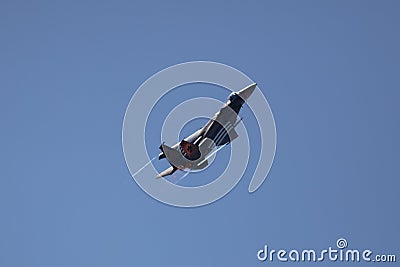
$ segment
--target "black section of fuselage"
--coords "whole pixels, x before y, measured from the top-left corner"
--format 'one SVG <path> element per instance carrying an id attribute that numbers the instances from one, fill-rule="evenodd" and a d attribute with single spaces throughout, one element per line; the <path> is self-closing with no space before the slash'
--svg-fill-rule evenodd
<path id="1" fill-rule="evenodd" d="M 235 111 L 236 114 L 239 114 L 240 110 L 242 107 L 245 101 L 236 93 L 234 91 L 229 97 L 229 104 L 228 104 L 231 109 Z"/>
<path id="2" fill-rule="evenodd" d="M 205 138 L 206 137 L 214 141 L 216 146 L 224 145 L 231 142 L 228 132 L 234 128 L 234 124 L 237 119 L 237 115 L 238 115 L 245 101 L 241 97 L 235 93 L 232 93 L 229 97 L 227 103 L 228 107 L 223 107 L 220 112 L 226 112 L 228 117 L 223 119 L 228 123 L 224 126 L 219 122 L 215 120 L 211 126 L 205 134 Z M 231 112 L 232 109 L 235 113 Z"/>
<path id="3" fill-rule="evenodd" d="M 214 141 L 214 142 L 216 146 L 220 146 L 224 144 L 229 143 L 230 141 L 227 131 L 219 122 L 215 121 L 213 123 L 207 132 L 205 136 L 206 137 Z"/>

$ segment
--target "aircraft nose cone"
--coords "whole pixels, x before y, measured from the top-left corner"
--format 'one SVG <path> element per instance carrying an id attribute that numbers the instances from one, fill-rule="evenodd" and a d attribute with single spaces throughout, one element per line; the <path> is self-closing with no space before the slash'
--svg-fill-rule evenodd
<path id="1" fill-rule="evenodd" d="M 255 89 L 257 85 L 258 84 L 254 83 L 244 88 L 237 93 L 243 100 L 247 101 L 247 99 L 251 96 Z"/>

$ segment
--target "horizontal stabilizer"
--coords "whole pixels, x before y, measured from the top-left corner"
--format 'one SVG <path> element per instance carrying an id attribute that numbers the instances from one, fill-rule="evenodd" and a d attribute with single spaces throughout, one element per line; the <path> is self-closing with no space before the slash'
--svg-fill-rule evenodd
<path id="1" fill-rule="evenodd" d="M 162 172 L 155 177 L 157 178 L 161 178 L 166 176 L 171 175 L 178 169 L 172 166 Z"/>

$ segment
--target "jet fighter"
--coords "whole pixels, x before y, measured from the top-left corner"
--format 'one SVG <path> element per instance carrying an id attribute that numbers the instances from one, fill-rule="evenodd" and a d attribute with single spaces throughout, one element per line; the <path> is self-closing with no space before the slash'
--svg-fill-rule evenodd
<path id="1" fill-rule="evenodd" d="M 197 170 L 204 169 L 208 164 L 208 160 L 213 154 L 224 146 L 230 143 L 239 136 L 234 128 L 240 123 L 241 119 L 237 117 L 243 105 L 252 94 L 257 85 L 254 83 L 237 92 L 232 92 L 228 97 L 226 102 L 216 114 L 200 129 L 171 147 L 164 144 L 159 145 L 161 152 L 158 157 L 159 160 L 165 158 L 167 159 L 171 166 L 156 176 L 159 178 L 171 175 L 178 170 L 182 170 L 186 169 L 193 170 Z"/>

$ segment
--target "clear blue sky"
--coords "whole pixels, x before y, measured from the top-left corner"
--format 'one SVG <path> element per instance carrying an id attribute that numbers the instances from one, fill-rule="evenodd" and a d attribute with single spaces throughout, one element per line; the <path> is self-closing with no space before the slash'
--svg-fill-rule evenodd
<path id="1" fill-rule="evenodd" d="M 353 248 L 369 248 L 378 252 L 399 253 L 399 158 L 400 70 L 399 1 L 236 1 L 221 3 L 214 1 L 179 2 L 165 1 L 136 4 L 131 1 L 2 1 L 0 5 L 0 163 L 0 267 L 19 266 L 258 266 L 275 264 L 257 262 L 256 252 L 266 244 L 276 248 L 324 248 L 333 245 L 339 237 L 345 237 Z M 223 199 L 205 207 L 190 209 L 175 208 L 160 203 L 147 196 L 133 181 L 124 161 L 121 142 L 122 121 L 126 107 L 136 88 L 151 75 L 168 66 L 191 60 L 209 60 L 228 64 L 242 71 L 258 83 L 266 96 L 274 113 L 278 140 L 275 162 L 267 179 L 255 194 L 246 193 L 250 177 L 244 177 L 237 187 Z"/>

